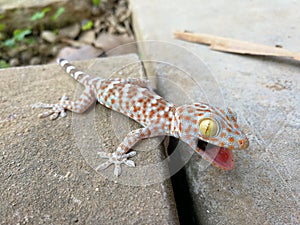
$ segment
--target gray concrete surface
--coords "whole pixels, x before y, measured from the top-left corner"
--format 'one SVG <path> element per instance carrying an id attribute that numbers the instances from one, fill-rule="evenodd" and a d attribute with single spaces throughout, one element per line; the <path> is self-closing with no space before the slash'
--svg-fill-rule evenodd
<path id="1" fill-rule="evenodd" d="M 168 180 L 151 184 L 149 176 L 155 176 L 149 172 L 148 176 L 140 173 L 141 165 L 158 162 L 162 159 L 161 146 L 154 147 L 151 151 L 139 151 L 135 158 L 136 168 L 123 168 L 123 175 L 119 178 L 113 177 L 113 168 L 109 168 L 103 172 L 97 172 L 93 169 L 103 161 L 96 154 L 99 149 L 113 151 L 125 134 L 122 128 L 124 124 L 131 130 L 139 126 L 135 123 L 98 105 L 87 113 L 76 115 L 69 112 L 67 117 L 52 121 L 48 119 L 38 119 L 37 115 L 43 111 L 42 109 L 31 109 L 30 105 L 38 102 L 55 103 L 65 92 L 73 100 L 75 89 L 78 94 L 82 88 L 77 87 L 75 81 L 70 77 L 56 64 L 15 68 L 0 70 L 0 147 L 1 151 L 0 164 L 0 224 L 179 224 L 171 185 Z M 127 68 L 129 64 L 138 61 L 137 55 L 126 55 L 121 57 L 116 57 L 78 62 L 74 62 L 81 70 L 92 72 L 94 76 L 143 76 L 139 66 Z M 92 123 L 94 130 L 87 130 Z M 145 143 L 148 147 L 154 144 Z M 127 67 L 120 71 L 122 67 L 127 65 Z M 160 166 L 160 171 L 166 170 Z"/>
<path id="2" fill-rule="evenodd" d="M 205 33 L 240 39 L 273 46 L 280 45 L 288 49 L 300 52 L 299 38 L 300 30 L 298 25 L 300 18 L 298 11 L 300 2 L 286 0 L 271 2 L 259 0 L 249 1 L 195 1 L 172 0 L 162 1 L 156 0 L 150 1 L 130 0 L 133 13 L 135 31 L 139 41 L 149 40 L 164 41 L 165 47 L 158 43 L 156 48 L 140 48 L 145 59 L 158 60 L 146 69 L 147 75 L 155 77 L 158 91 L 177 104 L 194 100 L 207 101 L 214 104 L 231 106 L 238 113 L 238 120 L 246 131 L 250 139 L 250 147 L 244 151 L 235 151 L 236 167 L 231 171 L 224 171 L 204 165 L 202 160 L 194 155 L 185 167 L 195 208 L 196 219 L 199 224 L 300 224 L 299 204 L 300 170 L 299 138 L 300 132 L 300 78 L 299 73 L 300 63 L 291 60 L 269 57 L 255 57 L 235 55 L 212 51 L 206 46 L 173 39 L 172 32 L 176 30 L 186 30 L 201 33 Z M 162 70 L 160 65 L 164 65 Z"/>

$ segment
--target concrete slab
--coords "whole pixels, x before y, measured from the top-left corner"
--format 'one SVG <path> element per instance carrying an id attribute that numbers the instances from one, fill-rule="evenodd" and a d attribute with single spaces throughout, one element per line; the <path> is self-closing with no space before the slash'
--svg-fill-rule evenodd
<path id="1" fill-rule="evenodd" d="M 32 110 L 30 105 L 39 102 L 53 103 L 57 101 L 63 93 L 69 94 L 71 100 L 75 92 L 79 93 L 81 89 L 71 77 L 64 73 L 60 67 L 55 64 L 14 68 L 0 70 L 0 145 L 1 152 L 0 163 L 0 219 L 0 224 L 140 224 L 178 224 L 177 214 L 170 182 L 151 179 L 155 174 L 146 175 L 142 173 L 143 166 L 160 161 L 162 157 L 160 144 L 138 153 L 136 160 L 137 168 L 123 168 L 123 176 L 116 179 L 113 175 L 113 168 L 108 168 L 104 173 L 93 170 L 101 161 L 96 154 L 101 149 L 111 151 L 117 146 L 127 130 L 137 128 L 137 124 L 105 108 L 98 105 L 87 113 L 79 115 L 68 113 L 68 117 L 54 121 L 47 119 L 38 119 L 37 114 L 43 111 L 39 109 Z M 127 55 L 118 57 L 75 62 L 74 64 L 84 71 L 90 72 L 95 76 L 126 76 L 139 77 L 144 76 L 141 69 L 140 64 L 135 64 L 138 60 L 137 55 Z M 153 142 L 141 143 L 145 146 L 153 146 Z M 161 167 L 156 170 L 160 170 L 162 174 L 165 169 Z"/>
<path id="2" fill-rule="evenodd" d="M 148 67 L 147 76 L 155 76 L 159 92 L 178 104 L 195 100 L 205 101 L 223 106 L 228 105 L 237 111 L 239 122 L 247 132 L 250 139 L 250 147 L 244 151 L 235 151 L 236 159 L 236 166 L 234 170 L 226 172 L 203 164 L 202 160 L 194 155 L 186 166 L 186 170 L 191 193 L 195 206 L 196 219 L 199 224 L 300 224 L 300 218 L 300 189 L 300 157 L 298 153 L 300 129 L 299 63 L 290 60 L 267 57 L 256 57 L 242 56 L 211 51 L 208 47 L 172 39 L 172 32 L 176 30 L 185 30 L 234 38 L 273 46 L 280 45 L 288 49 L 300 52 L 299 37 L 300 29 L 298 25 L 300 2 L 282 0 L 270 3 L 262 0 L 246 1 L 196 1 L 168 0 L 163 2 L 158 0 L 148 1 L 130 0 L 133 13 L 134 27 L 139 41 L 150 40 L 164 41 L 169 47 L 147 48 L 140 48 L 144 57 L 153 60 L 163 54 L 155 63 Z M 176 147 L 186 149 L 186 145 Z M 157 66 L 165 64 L 164 68 Z"/>

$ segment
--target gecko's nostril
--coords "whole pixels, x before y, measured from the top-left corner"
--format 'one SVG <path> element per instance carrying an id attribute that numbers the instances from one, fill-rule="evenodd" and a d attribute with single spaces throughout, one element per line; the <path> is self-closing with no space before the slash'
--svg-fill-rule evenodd
<path id="1" fill-rule="evenodd" d="M 240 147 L 240 149 L 244 149 L 248 147 L 249 146 L 249 142 L 247 138 L 243 140 L 238 140 L 238 143 Z"/>

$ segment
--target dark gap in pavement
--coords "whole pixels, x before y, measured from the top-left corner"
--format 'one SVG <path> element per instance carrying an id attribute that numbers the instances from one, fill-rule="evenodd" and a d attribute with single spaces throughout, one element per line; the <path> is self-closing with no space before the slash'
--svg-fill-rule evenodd
<path id="1" fill-rule="evenodd" d="M 177 208 L 179 220 L 181 225 L 200 225 L 200 224 L 196 219 L 195 214 L 195 210 L 194 206 L 189 189 L 189 188 L 186 176 L 185 168 L 183 166 L 183 168 L 179 170 L 176 174 L 174 174 L 171 178 L 172 185 Z M 169 137 L 169 144 L 167 149 L 168 155 L 172 154 L 176 147 L 179 142 L 179 140 L 178 139 L 173 137 Z"/>

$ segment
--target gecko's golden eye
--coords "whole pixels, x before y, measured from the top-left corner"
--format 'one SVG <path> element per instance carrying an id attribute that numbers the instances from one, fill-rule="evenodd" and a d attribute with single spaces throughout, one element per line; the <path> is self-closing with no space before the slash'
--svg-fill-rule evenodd
<path id="1" fill-rule="evenodd" d="M 205 136 L 206 137 L 212 137 L 216 135 L 219 129 L 218 123 L 215 120 L 207 118 L 202 120 L 199 123 L 199 127 L 201 135 Z"/>

